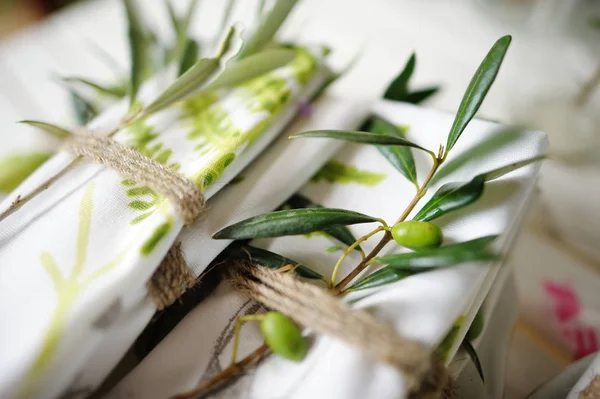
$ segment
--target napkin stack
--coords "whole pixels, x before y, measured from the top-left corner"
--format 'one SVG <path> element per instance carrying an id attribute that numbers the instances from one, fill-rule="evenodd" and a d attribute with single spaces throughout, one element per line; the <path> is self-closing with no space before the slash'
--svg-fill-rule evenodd
<path id="1" fill-rule="evenodd" d="M 102 364 L 94 379 L 98 384 L 122 354 L 106 338 L 114 334 L 113 323 L 130 317 L 133 329 L 139 332 L 154 310 L 146 301 L 145 284 L 179 234 L 183 222 L 171 203 L 159 194 L 125 179 L 117 173 L 102 166 L 79 161 L 76 167 L 2 223 L 0 256 L 3 266 L 0 271 L 0 341 L 6 344 L 0 358 L 0 397 L 53 397 L 65 392 L 75 381 L 86 363 Z M 198 184 L 208 199 L 217 193 L 274 139 L 297 113 L 298 107 L 319 89 L 326 78 L 318 53 L 300 50 L 291 63 L 234 89 L 207 95 L 198 95 L 120 131 L 114 139 L 174 168 Z M 10 195 L 0 207 L 4 212 L 19 195 L 26 194 L 73 160 L 73 155 L 61 152 L 44 165 Z M 111 130 L 127 110 L 124 103 L 111 108 L 88 126 L 90 131 L 101 134 Z M 151 101 L 164 87 L 162 80 L 158 79 L 143 89 L 139 99 L 143 104 Z M 111 359 L 96 363 L 92 356 L 103 347 L 111 347 Z M 123 331 L 129 341 L 136 336 L 135 331 Z"/>
<path id="2" fill-rule="evenodd" d="M 234 321 L 237 316 L 260 311 L 259 307 L 223 282 L 213 294 L 188 314 L 177 326 L 141 363 L 111 391 L 109 398 L 165 398 L 193 388 L 227 366 L 230 360 Z M 353 307 L 367 309 L 378 317 L 392 324 L 401 335 L 421 342 L 434 350 L 458 318 L 463 316 L 464 322 L 451 347 L 448 359 L 452 359 L 467 329 L 488 293 L 499 271 L 500 265 L 467 265 L 418 274 L 388 285 L 346 295 Z M 218 393 L 213 397 L 276 398 L 401 398 L 407 395 L 401 375 L 393 368 L 376 362 L 355 348 L 348 347 L 332 337 L 316 336 L 306 359 L 298 364 L 273 356 L 269 357 L 256 368 Z M 319 205 L 355 210 L 393 223 L 414 195 L 414 187 L 382 157 L 373 146 L 345 145 L 298 193 Z M 532 164 L 487 184 L 484 194 L 474 205 L 436 220 L 444 232 L 445 243 L 459 242 L 494 234 L 500 235 L 493 245 L 498 252 L 506 254 L 518 228 L 534 186 L 538 165 Z M 498 124 L 475 120 L 469 125 L 425 197 L 424 202 L 444 183 L 468 181 L 478 174 L 544 153 L 547 145 L 545 137 L 541 132 L 509 133 Z M 436 148 L 443 142 L 452 122 L 452 115 L 405 104 L 383 101 L 373 106 L 372 111 L 409 130 L 406 138 L 427 148 Z M 328 276 L 339 255 L 339 243 L 321 234 L 256 240 L 251 244 L 284 255 Z M 242 331 L 240 358 L 256 349 L 263 342 L 257 327 L 249 323 Z M 415 153 L 418 174 L 422 178 L 428 169 L 428 157 Z M 343 277 L 361 258 L 358 253 L 352 253 L 344 263 Z M 370 231 L 368 224 L 350 227 L 357 238 Z M 372 248 L 374 240 L 362 245 L 366 252 Z M 399 251 L 394 245 L 388 245 L 386 252 Z"/>

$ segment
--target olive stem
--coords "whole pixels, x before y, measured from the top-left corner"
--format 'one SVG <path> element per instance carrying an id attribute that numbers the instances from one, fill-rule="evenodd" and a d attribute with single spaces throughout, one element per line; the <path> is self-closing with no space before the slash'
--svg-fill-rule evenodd
<path id="1" fill-rule="evenodd" d="M 330 285 L 332 287 L 334 286 L 337 275 L 342 264 L 346 257 L 361 243 L 367 240 L 374 235 L 380 232 L 388 229 L 386 224 L 386 226 L 380 226 L 369 233 L 361 237 L 346 249 L 335 265 L 331 276 Z M 365 259 L 363 256 L 363 261 Z"/>
<path id="2" fill-rule="evenodd" d="M 260 356 L 270 348 L 264 343 L 263 345 L 240 361 L 231 365 L 197 387 L 190 391 L 173 396 L 172 399 L 192 399 L 196 397 L 204 391 L 208 390 L 227 379 L 234 376 L 257 359 Z"/>
<path id="3" fill-rule="evenodd" d="M 337 296 L 343 294 L 345 286 L 350 282 L 366 267 L 371 264 L 371 260 L 387 245 L 392 238 L 388 225 L 382 220 L 379 221 L 384 225 L 379 227 L 367 235 L 360 238 L 346 250 L 334 268 L 334 273 L 336 273 L 345 257 L 359 244 L 380 231 L 385 231 L 384 236 L 370 253 L 362 258 L 363 259 L 342 281 L 332 288 L 331 293 Z M 172 399 L 191 399 L 195 397 L 199 394 L 213 387 L 228 378 L 233 376 L 251 363 L 262 354 L 270 348 L 265 343 L 253 352 L 237 363 L 231 365 L 204 383 L 193 390 L 173 397 Z M 440 165 L 444 162 L 446 154 L 443 153 L 443 147 L 440 147 L 440 152 L 437 157 L 434 157 L 432 167 L 422 186 L 421 186 L 412 200 L 401 216 L 395 224 L 399 223 L 405 220 L 420 200 L 425 195 L 427 186 L 437 171 Z M 335 274 L 333 274 L 331 284 L 334 284 Z"/>
<path id="4" fill-rule="evenodd" d="M 391 241 L 392 237 L 391 232 L 387 231 L 385 235 L 370 253 L 339 283 L 332 290 L 334 294 L 338 294 L 342 293 L 345 287 L 361 272 L 369 265 L 371 260 Z M 427 192 L 427 187 L 433 177 L 445 159 L 444 149 L 441 146 L 438 156 L 433 159 L 433 164 L 425 180 L 407 207 L 399 218 L 395 223 L 395 225 L 404 221 Z"/>
<path id="5" fill-rule="evenodd" d="M 261 321 L 265 319 L 265 315 L 244 315 L 246 316 L 241 316 L 236 319 L 236 323 L 235 328 L 233 345 L 232 354 L 230 365 L 231 366 L 236 364 L 237 354 L 239 345 L 239 341 L 241 328 L 243 323 L 247 321 Z"/>

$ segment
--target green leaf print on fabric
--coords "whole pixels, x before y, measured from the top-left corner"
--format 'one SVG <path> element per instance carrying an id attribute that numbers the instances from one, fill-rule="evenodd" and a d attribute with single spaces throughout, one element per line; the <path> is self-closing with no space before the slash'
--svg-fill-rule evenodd
<path id="1" fill-rule="evenodd" d="M 119 264 L 123 256 L 124 252 L 85 278 L 82 277 L 88 256 L 93 208 L 93 196 L 94 184 L 89 184 L 86 189 L 80 204 L 78 229 L 75 247 L 75 261 L 73 266 L 67 273 L 63 273 L 63 268 L 59 267 L 52 253 L 45 251 L 40 254 L 40 262 L 51 280 L 56 294 L 57 301 L 56 306 L 50 317 L 43 339 L 39 353 L 27 375 L 24 379 L 18 397 L 28 397 L 37 395 L 34 391 L 35 383 L 49 365 L 57 352 L 69 315 L 81 293 L 93 282 Z"/>
<path id="2" fill-rule="evenodd" d="M 316 183 L 323 181 L 330 183 L 343 183 L 341 184 L 354 183 L 369 186 L 375 186 L 387 177 L 385 174 L 371 172 L 364 170 L 360 170 L 353 166 L 346 165 L 336 160 L 334 160 L 327 163 L 311 178 L 311 182 Z"/>
<path id="3" fill-rule="evenodd" d="M 191 178 L 202 191 L 206 190 L 217 181 L 227 167 L 234 161 L 241 146 L 251 143 L 262 134 L 272 120 L 288 103 L 294 87 L 305 84 L 316 70 L 317 60 L 311 53 L 304 49 L 293 49 L 297 52 L 293 60 L 287 65 L 246 82 L 230 91 L 226 95 L 240 100 L 240 112 L 236 108 L 236 113 L 245 111 L 254 114 L 263 114 L 262 119 L 258 119 L 250 128 L 244 130 L 237 126 L 234 119 L 215 93 L 201 94 L 185 100 L 181 105 L 183 109 L 181 117 L 183 126 L 190 130 L 186 137 L 194 143 L 198 155 L 206 160 L 203 167 Z"/>
<path id="4" fill-rule="evenodd" d="M 160 134 L 155 132 L 144 120 L 139 120 L 134 123 L 125 131 L 126 139 L 125 144 L 139 152 L 141 154 L 151 158 L 161 164 L 166 165 L 175 170 L 179 170 L 180 166 L 178 163 L 168 163 L 172 155 L 172 150 L 164 147 L 164 144 L 158 140 Z M 145 186 L 137 186 L 135 181 L 128 179 L 122 181 L 122 185 L 129 187 L 126 192 L 127 196 L 134 198 L 128 205 L 130 208 L 143 213 L 134 218 L 130 223 L 136 224 L 149 217 L 160 205 L 164 201 L 164 197 L 150 188 Z"/>

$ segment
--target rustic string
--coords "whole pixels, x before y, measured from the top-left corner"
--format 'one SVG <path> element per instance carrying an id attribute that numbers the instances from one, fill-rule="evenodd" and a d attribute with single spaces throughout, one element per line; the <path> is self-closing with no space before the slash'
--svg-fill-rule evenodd
<path id="1" fill-rule="evenodd" d="M 183 219 L 186 225 L 193 223 L 205 208 L 205 200 L 202 193 L 193 182 L 175 171 L 136 151 L 121 144 L 109 137 L 82 133 L 84 134 L 74 134 L 63 143 L 65 149 L 75 155 L 83 157 L 97 163 L 107 166 L 128 178 L 129 178 L 160 193 L 169 199 Z"/>
<path id="2" fill-rule="evenodd" d="M 169 199 L 187 225 L 193 223 L 201 214 L 205 207 L 205 200 L 201 191 L 189 180 L 175 171 L 140 153 L 119 143 L 110 137 L 93 135 L 86 131 L 73 135 L 64 142 L 64 149 L 75 155 L 109 167 L 126 177 L 131 179 L 158 192 Z M 196 279 L 187 266 L 179 242 L 171 248 L 147 284 L 150 295 L 159 310 L 169 306 L 187 290 L 193 286 Z"/>
<path id="3" fill-rule="evenodd" d="M 600 399 L 600 375 L 596 375 L 589 384 L 583 391 L 581 391 L 579 395 L 579 399 Z"/>
<path id="4" fill-rule="evenodd" d="M 442 397 L 449 382 L 449 378 L 445 367 L 427 348 L 417 341 L 400 337 L 391 326 L 381 322 L 365 311 L 352 310 L 339 300 L 322 288 L 300 281 L 290 273 L 282 273 L 263 267 L 253 266 L 246 262 L 237 261 L 229 270 L 229 277 L 236 288 L 245 294 L 269 307 L 286 315 L 301 325 L 305 326 L 316 332 L 334 337 L 368 354 L 378 361 L 394 366 L 403 374 L 407 390 L 411 393 L 411 397 L 418 398 L 436 399 Z"/>

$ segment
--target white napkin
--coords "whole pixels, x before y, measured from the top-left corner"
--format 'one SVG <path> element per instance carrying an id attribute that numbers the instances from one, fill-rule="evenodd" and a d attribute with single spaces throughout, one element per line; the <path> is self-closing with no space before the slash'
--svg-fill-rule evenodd
<path id="1" fill-rule="evenodd" d="M 231 352 L 231 339 L 235 317 L 251 311 L 249 301 L 223 283 L 208 299 L 201 303 L 127 376 L 116 386 L 109 396 L 115 398 L 165 398 L 192 388 L 228 365 Z M 406 396 L 402 378 L 393 368 L 376 362 L 356 349 L 348 347 L 331 337 L 318 336 L 304 361 L 296 364 L 273 355 L 242 378 L 215 396 L 225 398 L 237 397 L 263 399 L 278 398 L 399 398 Z M 467 328 L 488 291 L 498 270 L 495 266 L 465 265 L 416 275 L 371 291 L 369 295 L 360 291 L 348 298 L 362 298 L 353 304 L 358 308 L 367 308 L 394 325 L 401 335 L 418 340 L 432 349 L 436 347 L 459 316 L 464 315 L 466 319 L 449 355 L 451 360 Z M 414 187 L 390 165 L 372 146 L 347 145 L 333 158 L 339 172 L 328 181 L 325 174 L 302 188 L 301 193 L 322 206 L 351 209 L 394 222 L 414 194 Z M 539 165 L 530 165 L 487 184 L 484 193 L 478 202 L 435 221 L 443 228 L 446 242 L 460 242 L 492 234 L 502 234 L 493 246 L 503 253 L 507 251 L 532 190 Z M 543 153 L 546 147 L 545 136 L 539 132 L 508 134 L 498 124 L 476 120 L 471 123 L 449 156 L 445 169 L 440 170 L 442 177 L 433 184 L 422 204 L 444 183 L 469 180 L 480 173 Z M 445 139 L 453 119 L 451 115 L 404 104 L 381 102 L 372 109 L 395 123 L 409 126 L 408 139 L 435 150 Z M 329 274 L 339 254 L 327 249 L 339 243 L 318 235 L 257 240 L 253 243 L 302 263 L 324 274 Z M 262 341 L 256 324 L 249 323 L 243 328 L 240 358 L 256 349 Z M 427 171 L 427 157 L 414 151 L 420 179 Z M 357 238 L 370 230 L 369 225 L 357 225 L 350 228 Z M 361 258 L 352 253 L 344 264 L 345 273 Z M 362 246 L 367 251 L 374 246 L 370 240 Z M 492 151 L 482 152 L 491 143 L 495 143 Z M 386 252 L 395 250 L 391 244 Z"/>
<path id="2" fill-rule="evenodd" d="M 349 128 L 359 123 L 366 115 L 365 110 L 355 102 L 346 101 L 326 96 L 311 106 L 311 116 L 302 116 L 289 128 L 254 162 L 239 174 L 243 181 L 228 186 L 208 202 L 209 212 L 198 222 L 189 228 L 183 230 L 179 237 L 186 260 L 196 275 L 200 274 L 208 265 L 231 241 L 227 240 L 216 241 L 211 239 L 212 234 L 228 225 L 256 214 L 268 212 L 276 208 L 303 185 L 342 145 L 341 141 L 331 140 L 289 140 L 288 136 L 292 133 L 320 128 Z M 106 332 L 103 341 L 89 358 L 90 360 L 79 373 L 77 379 L 70 388 L 71 391 L 92 391 L 101 383 L 149 321 L 156 310 L 154 303 L 144 295 L 140 295 L 140 301 L 127 312 L 122 313 L 119 318 Z"/>
<path id="3" fill-rule="evenodd" d="M 64 177 L 3 222 L 0 234 L 0 259 L 3 266 L 0 270 L 0 339 L 2 343 L 0 359 L 0 397 L 52 397 L 64 391 L 104 337 L 105 329 L 122 313 L 131 312 L 145 294 L 144 285 L 177 236 L 184 223 L 168 200 L 151 204 L 152 194 L 133 195 L 129 190 L 137 186 L 125 184 L 120 175 L 99 165 L 81 163 Z M 157 134 L 145 147 L 163 146 L 153 156 L 165 158 L 171 150 L 167 164 L 179 163 L 179 173 L 200 183 L 206 197 L 210 198 L 267 146 L 295 114 L 300 103 L 310 96 L 324 81 L 323 71 L 305 55 L 298 55 L 292 63 L 259 78 L 273 83 L 265 89 L 254 81 L 231 90 L 192 98 L 182 106 L 171 107 L 148 118 L 146 125 L 125 129 L 115 136 L 116 140 L 129 145 L 144 146 L 142 138 Z M 71 154 L 59 153 L 29 178 L 6 199 L 0 208 L 5 210 L 18 195 L 26 193 L 71 160 Z M 96 132 L 108 131 L 126 111 L 124 103 L 111 108 L 89 126 Z M 139 100 L 144 103 L 152 99 L 165 82 L 159 79 L 144 88 Z"/>

